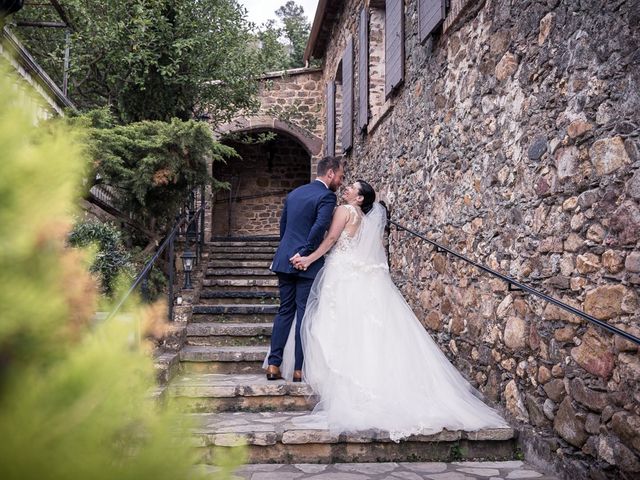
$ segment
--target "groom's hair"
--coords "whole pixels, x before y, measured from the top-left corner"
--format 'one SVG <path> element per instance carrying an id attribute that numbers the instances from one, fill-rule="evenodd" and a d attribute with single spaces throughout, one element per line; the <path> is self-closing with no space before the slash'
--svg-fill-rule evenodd
<path id="1" fill-rule="evenodd" d="M 326 156 L 318 162 L 317 169 L 317 176 L 323 176 L 331 169 L 335 171 L 339 169 L 342 164 L 342 158 L 335 156 Z"/>

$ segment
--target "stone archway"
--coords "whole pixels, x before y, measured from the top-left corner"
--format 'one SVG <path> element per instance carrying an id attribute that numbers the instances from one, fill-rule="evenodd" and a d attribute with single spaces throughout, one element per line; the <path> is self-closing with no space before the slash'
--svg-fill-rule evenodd
<path id="1" fill-rule="evenodd" d="M 271 131 L 283 133 L 295 139 L 302 145 L 312 158 L 319 159 L 323 143 L 321 139 L 309 131 L 294 124 L 286 122 L 272 116 L 260 115 L 262 116 L 244 117 L 240 117 L 228 123 L 218 126 L 214 133 L 219 137 L 232 132 L 244 132 Z"/>
<path id="2" fill-rule="evenodd" d="M 279 222 L 284 198 L 289 191 L 309 181 L 321 152 L 322 142 L 314 135 L 298 127 L 271 117 L 252 117 L 238 119 L 217 129 L 216 133 L 222 143 L 233 147 L 243 159 L 232 161 L 227 164 L 218 163 L 211 165 L 211 172 L 216 179 L 229 182 L 231 189 L 213 192 L 210 212 L 211 216 L 211 238 L 222 237 L 264 237 L 279 236 Z M 251 134 L 261 132 L 270 132 L 275 134 L 275 139 L 267 143 L 246 144 L 228 134 L 235 133 Z"/>

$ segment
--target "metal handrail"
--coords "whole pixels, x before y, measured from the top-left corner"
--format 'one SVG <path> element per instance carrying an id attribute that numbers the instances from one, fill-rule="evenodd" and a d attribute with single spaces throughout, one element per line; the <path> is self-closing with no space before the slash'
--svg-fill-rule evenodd
<path id="1" fill-rule="evenodd" d="M 474 261 L 457 252 L 446 247 L 430 239 L 423 235 L 408 228 L 389 218 L 388 222 L 400 230 L 403 230 L 416 237 L 436 247 L 436 252 L 445 252 L 472 265 L 477 268 L 498 278 L 514 286 L 518 289 L 538 297 L 586 320 L 612 333 L 620 336 L 636 344 L 640 345 L 640 338 L 600 320 L 576 308 L 522 283 L 513 278 L 496 271 L 484 265 Z"/>
<path id="2" fill-rule="evenodd" d="M 198 226 L 204 224 L 204 212 L 206 205 L 203 197 L 200 207 L 192 215 L 188 215 L 188 212 L 184 212 L 178 216 L 173 228 L 162 243 L 152 258 L 147 262 L 130 287 L 106 318 L 108 320 L 114 317 L 130 296 L 140 284 L 143 284 L 143 288 L 154 265 L 164 251 L 169 247 L 169 267 L 168 304 L 168 317 L 171 322 L 173 315 L 173 298 L 174 262 L 174 243 L 176 235 L 180 232 L 181 228 L 185 227 L 185 234 L 191 224 L 195 222 L 196 232 L 195 236 L 197 261 L 199 261 L 203 246 L 204 240 L 204 236 L 203 232 L 198 233 Z M 185 235 L 187 242 L 189 237 Z M 198 245 L 201 241 L 202 245 Z"/>

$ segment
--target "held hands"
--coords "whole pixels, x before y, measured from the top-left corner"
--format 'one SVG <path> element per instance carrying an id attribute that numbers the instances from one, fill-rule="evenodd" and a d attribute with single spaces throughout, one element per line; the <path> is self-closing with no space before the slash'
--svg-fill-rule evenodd
<path id="1" fill-rule="evenodd" d="M 312 262 L 310 262 L 308 257 L 303 257 L 302 255 L 301 257 L 299 253 L 295 253 L 297 254 L 290 258 L 290 261 L 294 267 L 295 268 L 299 270 L 307 270 L 307 269 Z"/>

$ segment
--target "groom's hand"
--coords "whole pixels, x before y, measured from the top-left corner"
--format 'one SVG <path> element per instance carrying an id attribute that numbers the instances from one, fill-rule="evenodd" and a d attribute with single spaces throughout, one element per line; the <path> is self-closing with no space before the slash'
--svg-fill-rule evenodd
<path id="1" fill-rule="evenodd" d="M 294 256 L 289 259 L 290 263 L 291 263 L 295 265 L 297 259 L 301 258 L 300 253 L 296 253 Z"/>
<path id="2" fill-rule="evenodd" d="M 295 268 L 299 270 L 301 269 L 301 264 L 300 266 L 299 259 L 301 258 L 300 253 L 296 253 L 294 256 L 289 259 L 290 262 L 294 267 Z"/>
<path id="3" fill-rule="evenodd" d="M 306 257 L 302 257 L 298 252 L 297 254 L 290 258 L 290 262 L 294 267 L 295 268 L 299 270 L 305 270 L 307 269 L 307 265 L 305 265 L 302 260 Z"/>

